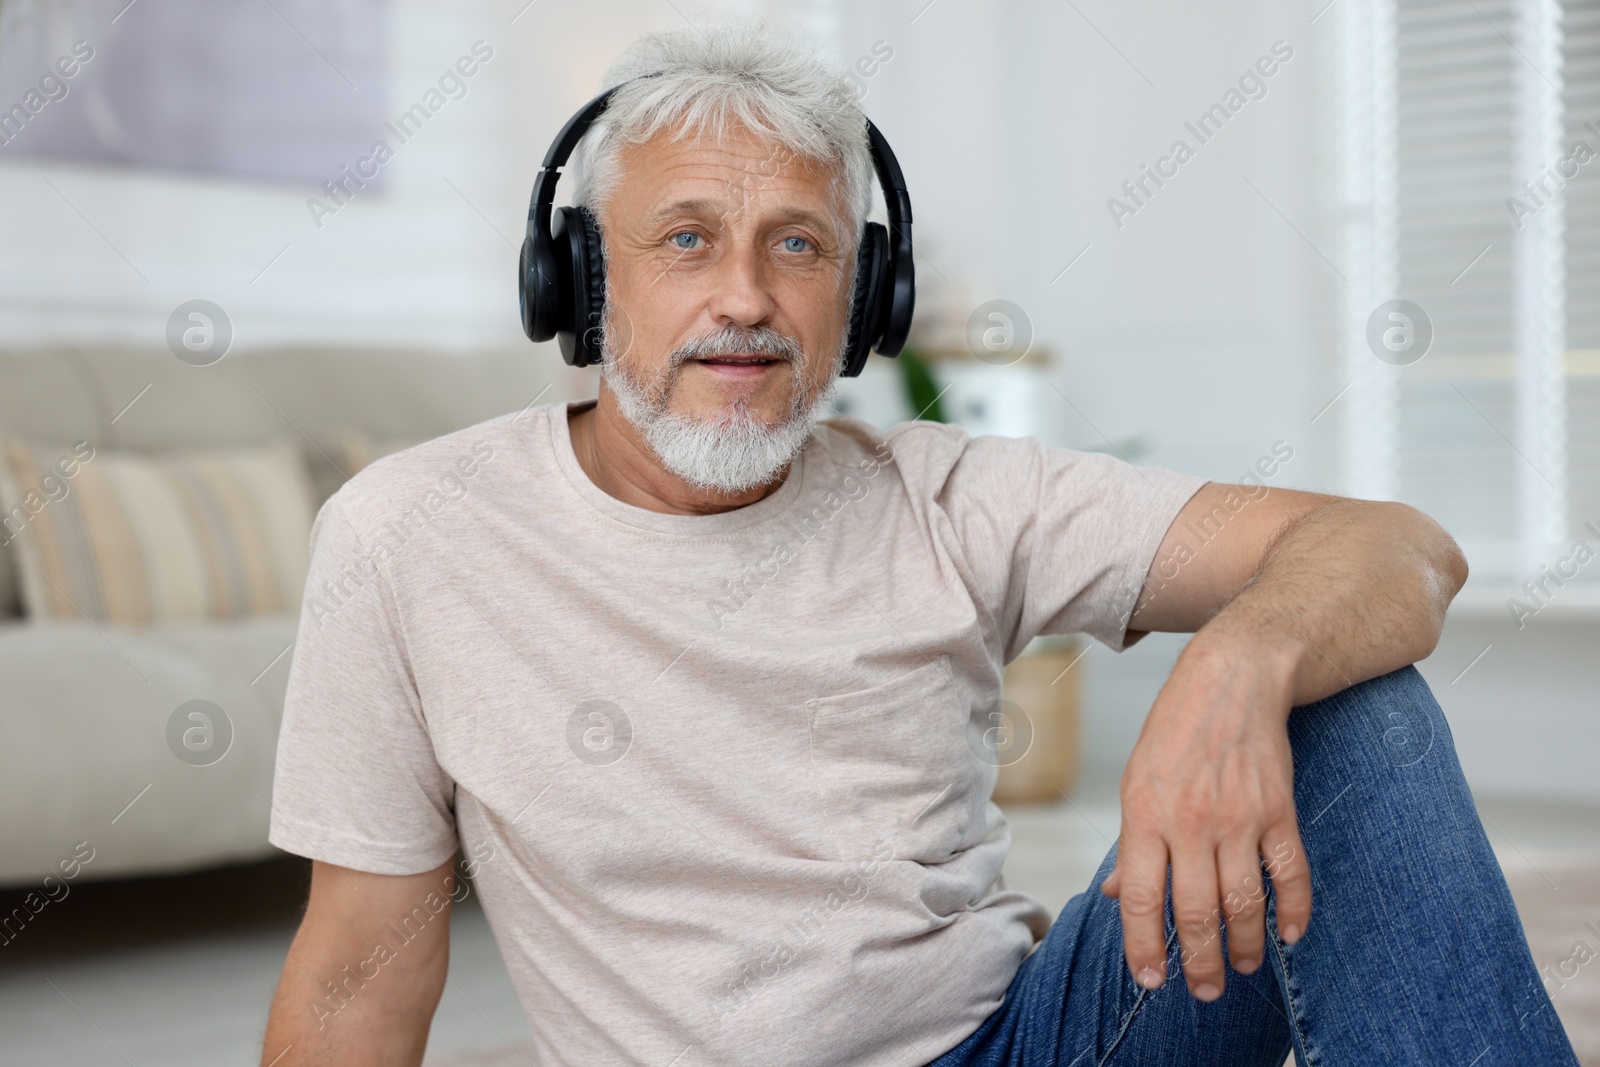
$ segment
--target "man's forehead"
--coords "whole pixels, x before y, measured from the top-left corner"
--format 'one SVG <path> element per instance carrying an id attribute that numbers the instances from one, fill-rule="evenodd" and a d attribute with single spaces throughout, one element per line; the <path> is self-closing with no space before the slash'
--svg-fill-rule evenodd
<path id="1" fill-rule="evenodd" d="M 651 218 L 666 214 L 714 214 L 725 210 L 735 201 L 744 203 L 756 197 L 770 202 L 770 212 L 775 215 L 811 215 L 836 226 L 835 163 L 803 157 L 770 138 L 762 138 L 736 123 L 719 138 L 709 132 L 676 138 L 661 132 L 648 141 L 624 146 L 620 190 Z"/>
<path id="2" fill-rule="evenodd" d="M 666 158 L 713 159 L 723 165 L 762 169 L 770 172 L 776 168 L 790 166 L 799 169 L 826 170 L 824 161 L 808 159 L 774 136 L 754 129 L 737 119 L 729 119 L 719 131 L 708 127 L 688 131 L 681 125 L 661 129 L 646 141 L 629 143 L 628 148 L 639 155 Z"/>

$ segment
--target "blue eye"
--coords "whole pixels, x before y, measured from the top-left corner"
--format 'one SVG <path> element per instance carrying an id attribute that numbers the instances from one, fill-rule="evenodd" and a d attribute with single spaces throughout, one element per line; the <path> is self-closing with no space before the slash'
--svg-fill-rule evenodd
<path id="1" fill-rule="evenodd" d="M 796 242 L 803 246 L 810 244 L 805 238 L 792 236 L 785 239 L 785 247 L 787 251 L 794 252 L 800 252 L 805 251 L 805 247 L 796 247 Z"/>
<path id="2" fill-rule="evenodd" d="M 672 239 L 679 248 L 687 250 L 695 246 L 691 243 L 685 243 L 683 239 L 687 238 L 690 242 L 699 241 L 699 235 L 686 231 L 674 235 Z"/>

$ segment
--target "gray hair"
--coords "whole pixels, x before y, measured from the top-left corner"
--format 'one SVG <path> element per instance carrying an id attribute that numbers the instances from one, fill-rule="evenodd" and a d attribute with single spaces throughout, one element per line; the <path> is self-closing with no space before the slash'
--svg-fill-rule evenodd
<path id="1" fill-rule="evenodd" d="M 676 140 L 710 130 L 719 141 L 732 118 L 759 136 L 805 160 L 837 165 L 829 190 L 838 196 L 842 182 L 851 250 L 857 245 L 872 202 L 872 166 L 864 111 L 848 77 L 818 58 L 814 44 L 792 28 L 757 19 L 733 18 L 688 29 L 647 35 L 633 42 L 605 73 L 602 87 L 620 86 L 573 155 L 574 203 L 597 214 L 613 193 L 619 180 L 618 154 L 624 142 L 643 143 L 665 127 Z"/>

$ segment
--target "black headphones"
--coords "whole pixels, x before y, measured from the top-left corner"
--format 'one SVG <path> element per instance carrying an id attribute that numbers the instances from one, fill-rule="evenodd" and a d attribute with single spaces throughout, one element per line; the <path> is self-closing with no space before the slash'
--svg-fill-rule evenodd
<path id="1" fill-rule="evenodd" d="M 598 95 L 567 121 L 548 151 L 533 189 L 517 276 L 523 332 L 534 342 L 557 338 L 567 364 L 579 367 L 600 363 L 605 283 L 598 224 L 587 208 L 561 207 L 552 230 L 552 204 L 560 170 L 581 138 L 605 108 L 617 86 Z M 906 342 L 915 298 L 910 200 L 898 162 L 883 136 L 868 119 L 867 130 L 872 158 L 885 198 L 889 227 L 868 221 L 863 228 L 851 306 L 848 343 L 840 375 L 846 377 L 858 376 L 872 347 L 885 357 L 897 356 Z"/>

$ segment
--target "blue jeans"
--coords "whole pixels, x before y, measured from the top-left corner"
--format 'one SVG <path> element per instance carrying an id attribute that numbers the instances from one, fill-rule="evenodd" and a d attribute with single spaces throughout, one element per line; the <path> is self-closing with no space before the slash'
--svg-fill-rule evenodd
<path id="1" fill-rule="evenodd" d="M 1440 708 L 1415 667 L 1407 667 L 1295 710 L 1289 720 L 1298 821 L 1313 880 L 1313 917 L 1301 941 L 1290 947 L 1277 938 L 1274 900 L 1268 894 L 1266 964 L 1249 977 L 1229 969 L 1223 996 L 1210 1004 L 1194 1000 L 1183 981 L 1169 890 L 1167 914 L 1168 980 L 1154 992 L 1135 985 L 1125 965 L 1119 904 L 1099 892 L 1114 863 L 1114 846 L 1087 891 L 1069 901 L 1041 944 L 1024 960 L 1000 1008 L 933 1067 L 1018 1065 L 1281 1067 L 1292 1047 L 1300 1067 L 1418 1064 L 1466 1067 L 1577 1065 L 1574 1054 L 1540 980 L 1509 891 L 1481 824 Z"/>

